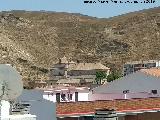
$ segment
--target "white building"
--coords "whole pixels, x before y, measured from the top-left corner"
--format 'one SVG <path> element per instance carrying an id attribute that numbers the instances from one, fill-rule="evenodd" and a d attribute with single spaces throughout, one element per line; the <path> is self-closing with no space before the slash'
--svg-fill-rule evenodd
<path id="1" fill-rule="evenodd" d="M 89 88 L 85 87 L 59 87 L 61 88 L 49 89 L 44 90 L 43 98 L 47 100 L 49 100 L 53 102 L 69 102 L 84 101 L 88 101 Z"/>
<path id="2" fill-rule="evenodd" d="M 10 102 L 3 100 L 1 100 L 0 115 L 0 120 L 36 120 L 36 115 L 26 114 L 10 114 Z"/>

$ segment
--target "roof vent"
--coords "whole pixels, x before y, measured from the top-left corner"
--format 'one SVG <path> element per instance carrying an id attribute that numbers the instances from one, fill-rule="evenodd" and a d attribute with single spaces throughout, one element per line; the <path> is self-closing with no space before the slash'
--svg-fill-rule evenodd
<path id="1" fill-rule="evenodd" d="M 129 93 L 129 90 L 125 90 L 124 89 L 123 94 L 125 94 Z"/>
<path id="2" fill-rule="evenodd" d="M 153 94 L 157 94 L 157 90 L 151 90 L 152 95 Z"/>

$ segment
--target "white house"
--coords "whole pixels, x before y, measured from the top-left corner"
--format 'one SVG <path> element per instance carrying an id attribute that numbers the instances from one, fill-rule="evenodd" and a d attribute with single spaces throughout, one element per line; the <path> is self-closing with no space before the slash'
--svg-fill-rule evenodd
<path id="1" fill-rule="evenodd" d="M 44 90 L 43 98 L 47 100 L 49 100 L 55 102 L 68 102 L 83 101 L 88 101 L 89 88 L 87 87 L 73 87 L 69 86 L 71 87 L 61 87 L 57 88 L 59 87 L 52 89 L 48 89 Z"/>

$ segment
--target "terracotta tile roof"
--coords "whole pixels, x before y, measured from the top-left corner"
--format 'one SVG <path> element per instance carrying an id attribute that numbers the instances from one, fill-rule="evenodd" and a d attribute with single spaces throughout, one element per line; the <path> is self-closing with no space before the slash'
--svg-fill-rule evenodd
<path id="1" fill-rule="evenodd" d="M 142 69 L 139 71 L 146 73 L 146 74 L 155 76 L 159 77 L 160 75 L 160 68 L 151 68 L 149 69 Z"/>
<path id="2" fill-rule="evenodd" d="M 116 100 L 110 101 L 112 100 L 104 101 L 95 101 L 79 102 L 61 103 L 57 103 L 56 108 L 56 112 L 57 116 L 65 116 L 80 115 L 84 115 L 94 114 L 96 109 L 114 109 L 118 112 L 127 112 L 138 111 L 155 110 L 160 110 L 160 98 L 148 98 L 144 99 L 139 99 L 121 100 Z"/>

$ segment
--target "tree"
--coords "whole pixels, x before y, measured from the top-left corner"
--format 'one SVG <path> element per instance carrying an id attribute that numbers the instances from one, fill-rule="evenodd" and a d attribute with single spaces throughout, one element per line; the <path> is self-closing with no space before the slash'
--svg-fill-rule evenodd
<path id="1" fill-rule="evenodd" d="M 95 79 L 97 84 L 101 84 L 101 81 L 107 77 L 106 73 L 102 71 L 97 71 L 96 74 L 96 79 Z"/>
<path id="2" fill-rule="evenodd" d="M 111 74 L 110 73 L 107 77 L 107 82 L 110 82 L 119 78 L 122 77 L 121 73 L 117 71 L 112 71 Z"/>

